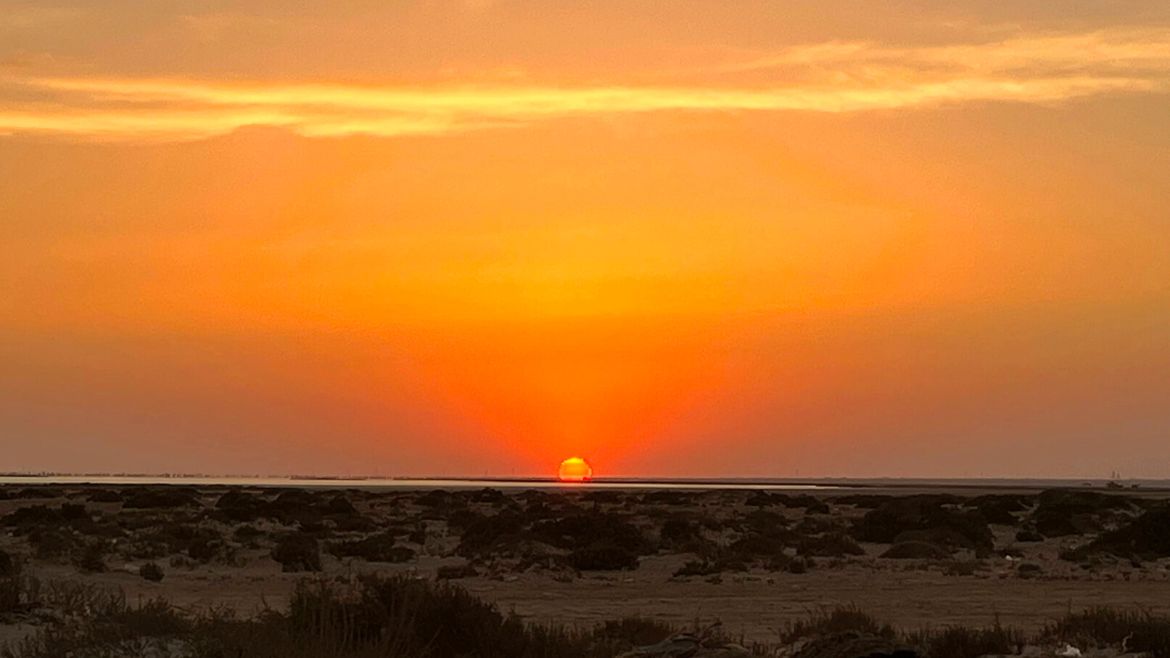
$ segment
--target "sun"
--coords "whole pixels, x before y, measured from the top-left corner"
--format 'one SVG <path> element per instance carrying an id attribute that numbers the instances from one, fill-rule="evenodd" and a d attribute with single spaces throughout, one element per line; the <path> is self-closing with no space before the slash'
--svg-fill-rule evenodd
<path id="1" fill-rule="evenodd" d="M 561 462 L 558 472 L 558 477 L 561 482 L 582 482 L 592 479 L 593 473 L 592 468 L 588 462 L 582 458 L 578 457 L 570 457 Z"/>

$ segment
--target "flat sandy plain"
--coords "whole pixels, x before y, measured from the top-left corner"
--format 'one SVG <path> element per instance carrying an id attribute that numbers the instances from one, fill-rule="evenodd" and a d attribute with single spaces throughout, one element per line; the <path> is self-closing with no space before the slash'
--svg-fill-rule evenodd
<path id="1" fill-rule="evenodd" d="M 772 641 L 781 627 L 819 608 L 853 603 L 883 620 L 908 628 L 1003 622 L 1033 630 L 1069 611 L 1104 604 L 1170 614 L 1170 557 L 1164 527 L 1138 527 L 1134 520 L 1166 511 L 1168 491 L 1078 487 L 1058 490 L 1016 487 L 878 487 L 786 492 L 587 489 L 387 489 L 23 484 L 0 487 L 0 547 L 42 581 L 76 580 L 123 589 L 131 599 L 162 596 L 185 608 L 228 605 L 245 614 L 284 603 L 298 580 L 307 577 L 347 578 L 366 573 L 410 573 L 422 578 L 446 578 L 529 619 L 584 625 L 634 613 L 684 625 L 720 620 L 727 630 L 751 640 Z M 16 616 L 0 619 L 0 641 L 29 633 L 37 620 Z M 165 575 L 158 583 L 138 573 L 145 563 L 159 564 Z M 300 562 L 304 551 L 319 551 L 320 565 Z"/>

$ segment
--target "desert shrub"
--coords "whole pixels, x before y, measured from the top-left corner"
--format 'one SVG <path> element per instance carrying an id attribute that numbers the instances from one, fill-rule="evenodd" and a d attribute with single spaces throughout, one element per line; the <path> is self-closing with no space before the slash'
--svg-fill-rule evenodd
<path id="1" fill-rule="evenodd" d="M 399 563 L 409 561 L 415 558 L 415 551 L 405 546 L 398 546 L 394 535 L 390 533 L 381 533 L 361 539 L 330 543 L 329 552 L 339 558 L 352 557 L 358 557 L 371 562 L 380 562 Z"/>
<path id="2" fill-rule="evenodd" d="M 283 572 L 321 571 L 322 567 L 321 563 L 319 543 L 316 538 L 305 534 L 296 533 L 286 535 L 279 540 L 271 553 L 272 559 L 281 564 Z"/>
<path id="3" fill-rule="evenodd" d="M 162 581 L 164 577 L 164 573 L 161 567 L 157 563 L 149 562 L 142 565 L 139 569 L 139 575 L 145 580 L 153 582 L 158 582 Z"/>
<path id="4" fill-rule="evenodd" d="M 674 577 L 706 576 L 716 574 L 723 571 L 722 566 L 717 565 L 715 561 L 706 559 L 700 560 L 692 560 L 688 561 L 673 573 Z"/>
<path id="5" fill-rule="evenodd" d="M 789 623 L 780 633 L 782 642 L 790 644 L 803 639 L 849 633 L 858 633 L 893 639 L 896 635 L 895 629 L 887 624 L 881 623 L 858 607 L 850 605 L 817 611 L 804 620 Z"/>
<path id="6" fill-rule="evenodd" d="M 63 497 L 65 492 L 61 488 L 50 486 L 42 486 L 38 487 L 27 487 L 12 493 L 12 499 L 19 500 L 54 499 Z"/>
<path id="7" fill-rule="evenodd" d="M 580 571 L 618 570 L 636 569 L 638 565 L 638 553 L 610 541 L 601 540 L 582 547 L 574 548 L 567 557 L 568 563 L 574 568 Z"/>
<path id="8" fill-rule="evenodd" d="M 1031 525 L 1037 532 L 1046 537 L 1057 537 L 1097 532 L 1102 528 L 1102 517 L 1120 512 L 1134 510 L 1133 504 L 1124 496 L 1088 491 L 1058 489 L 1042 491 L 1038 498 L 1038 504 L 1030 518 Z"/>
<path id="9" fill-rule="evenodd" d="M 186 488 L 156 487 L 152 487 L 134 490 L 125 496 L 122 507 L 126 509 L 176 509 L 188 507 L 197 507 L 199 503 L 196 492 Z"/>
<path id="10" fill-rule="evenodd" d="M 936 544 L 912 541 L 894 544 L 879 557 L 890 559 L 944 559 L 950 557 L 950 552 Z"/>
<path id="11" fill-rule="evenodd" d="M 436 578 L 442 580 L 450 580 L 474 577 L 479 575 L 478 569 L 468 563 L 463 565 L 447 565 L 441 566 L 437 569 Z"/>
<path id="12" fill-rule="evenodd" d="M 60 509 L 60 514 L 62 519 L 66 521 L 90 520 L 90 516 L 84 504 L 63 503 Z"/>
<path id="13" fill-rule="evenodd" d="M 91 541 L 82 545 L 73 556 L 73 562 L 76 567 L 83 572 L 90 573 L 101 573 L 107 570 L 106 560 L 108 552 L 108 547 L 104 542 L 98 541 Z"/>
<path id="14" fill-rule="evenodd" d="M 825 514 L 830 513 L 831 509 L 825 501 L 810 494 L 773 494 L 772 498 L 777 502 L 786 507 L 793 509 L 804 509 L 807 515 L 812 513 Z"/>
<path id="15" fill-rule="evenodd" d="M 802 556 L 831 557 L 839 557 L 864 555 L 865 551 L 853 538 L 841 532 L 831 532 L 818 536 L 808 536 L 802 537 L 797 541 L 796 548 L 798 554 Z"/>
<path id="16" fill-rule="evenodd" d="M 123 497 L 121 493 L 115 490 L 105 489 L 95 489 L 88 492 L 87 497 L 87 501 L 95 503 L 118 503 L 123 502 Z"/>
<path id="17" fill-rule="evenodd" d="M 644 554 L 652 549 L 641 530 L 617 514 L 605 512 L 586 512 L 561 518 L 539 522 L 532 526 L 532 534 L 534 538 L 560 548 L 573 549 L 598 543 L 608 543 L 636 555 Z"/>
<path id="18" fill-rule="evenodd" d="M 870 511 L 854 523 L 851 533 L 857 540 L 880 543 L 895 543 L 900 534 L 911 531 L 927 531 L 935 533 L 946 533 L 950 536 L 962 537 L 965 545 L 978 549 L 989 550 L 993 547 L 994 537 L 986 521 L 978 511 L 954 509 L 948 506 L 955 497 L 936 495 L 924 495 L 893 499 Z"/>
<path id="19" fill-rule="evenodd" d="M 1087 554 L 1107 554 L 1124 558 L 1153 560 L 1170 556 L 1170 505 L 1164 505 L 1150 510 L 1121 527 L 1103 534 L 1088 545 Z"/>
<path id="20" fill-rule="evenodd" d="M 689 505 L 694 503 L 694 495 L 690 492 L 671 490 L 661 490 L 646 493 L 642 498 L 642 503 L 649 505 L 667 505 L 674 506 Z"/>
<path id="21" fill-rule="evenodd" d="M 52 527 L 47 527 L 34 530 L 28 534 L 28 539 L 34 550 L 34 554 L 38 559 L 53 560 L 68 555 L 74 550 L 76 541 L 71 535 Z"/>
<path id="22" fill-rule="evenodd" d="M 1022 578 L 1035 578 L 1043 574 L 1043 568 L 1039 565 L 1031 563 L 1023 563 L 1017 569 L 1017 574 Z"/>
<path id="23" fill-rule="evenodd" d="M 1019 521 L 1015 513 L 1027 511 L 1030 506 L 1029 502 L 1030 498 L 1026 496 L 1015 494 L 988 494 L 972 498 L 967 502 L 967 506 L 977 509 L 989 523 L 1001 525 L 1016 525 Z"/>
<path id="24" fill-rule="evenodd" d="M 524 529 L 524 523 L 521 517 L 515 514 L 502 512 L 496 515 L 488 517 L 476 515 L 467 524 L 460 535 L 460 543 L 456 549 L 457 553 L 468 557 L 491 554 L 505 548 L 515 548 L 517 542 L 521 540 Z"/>
<path id="25" fill-rule="evenodd" d="M 324 510 L 327 514 L 336 515 L 357 515 L 358 511 L 351 501 L 344 495 L 339 494 L 330 498 L 325 504 Z"/>
<path id="26" fill-rule="evenodd" d="M 238 490 L 233 488 L 220 496 L 215 505 L 217 516 L 223 519 L 240 522 L 254 521 L 267 515 L 268 511 L 268 502 L 259 496 Z"/>
<path id="27" fill-rule="evenodd" d="M 1083 644 L 1089 643 L 1115 647 L 1125 646 L 1128 651 L 1136 653 L 1145 652 L 1154 658 L 1170 658 L 1170 618 L 1155 616 L 1147 612 L 1131 610 L 1122 610 L 1098 607 L 1078 613 L 1071 613 L 1046 628 L 1043 634 L 1049 638 Z"/>
<path id="28" fill-rule="evenodd" d="M 1022 543 L 1035 543 L 1044 541 L 1044 536 L 1031 529 L 1022 529 L 1016 533 L 1015 538 L 1016 541 Z"/>
<path id="29" fill-rule="evenodd" d="M 1021 652 L 1027 641 L 1023 633 L 1015 629 L 1001 626 L 998 621 L 993 627 L 987 628 L 949 627 L 937 632 L 922 633 L 910 636 L 909 641 L 926 649 L 927 655 L 939 658 L 979 658 L 992 655 L 1016 655 Z"/>
<path id="30" fill-rule="evenodd" d="M 57 525 L 64 524 L 64 520 L 59 509 L 48 507 L 44 505 L 31 505 L 17 509 L 0 519 L 0 525 L 13 528 L 17 534 L 26 534 L 34 529 L 49 527 Z"/>
<path id="31" fill-rule="evenodd" d="M 193 520 L 184 521 L 167 519 L 158 521 L 135 534 L 128 552 L 131 556 L 148 559 L 159 558 L 178 553 L 182 553 L 199 562 L 207 562 L 216 557 L 224 547 L 224 542 L 218 530 L 213 527 L 198 524 Z"/>

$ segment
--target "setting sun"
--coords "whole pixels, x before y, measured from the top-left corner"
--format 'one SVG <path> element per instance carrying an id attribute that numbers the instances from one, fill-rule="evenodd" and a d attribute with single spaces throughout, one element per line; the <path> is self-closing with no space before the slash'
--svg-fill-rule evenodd
<path id="1" fill-rule="evenodd" d="M 591 465 L 585 460 L 579 457 L 571 457 L 564 460 L 560 465 L 558 473 L 558 477 L 561 481 L 568 482 L 582 482 L 592 479 L 593 473 Z"/>

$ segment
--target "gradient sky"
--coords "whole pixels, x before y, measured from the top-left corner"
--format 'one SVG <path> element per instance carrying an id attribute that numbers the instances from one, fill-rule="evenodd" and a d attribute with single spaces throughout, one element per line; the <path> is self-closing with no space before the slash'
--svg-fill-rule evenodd
<path id="1" fill-rule="evenodd" d="M 0 2 L 0 471 L 550 475 L 564 456 L 585 455 L 601 476 L 979 476 L 1170 477 L 1170 3 L 1135 1 L 663 2 L 586 3 L 489 0 L 397 2 Z"/>

